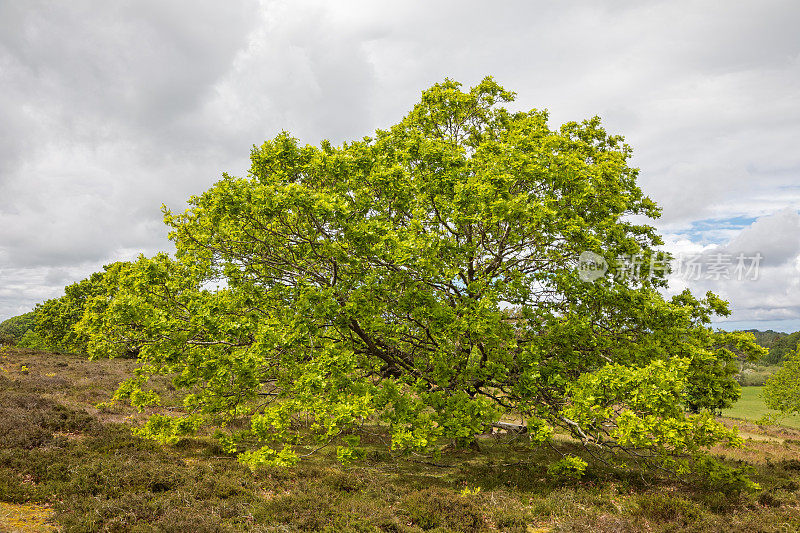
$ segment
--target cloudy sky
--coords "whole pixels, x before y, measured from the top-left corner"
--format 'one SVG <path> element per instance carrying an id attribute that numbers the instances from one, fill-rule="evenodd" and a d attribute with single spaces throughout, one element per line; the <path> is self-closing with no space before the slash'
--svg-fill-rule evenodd
<path id="1" fill-rule="evenodd" d="M 381 2 L 377 1 L 73 1 L 0 0 L 0 320 L 26 311 L 109 262 L 170 249 L 161 220 L 161 203 L 180 210 L 188 196 L 202 192 L 225 172 L 244 176 L 250 147 L 286 129 L 306 143 L 356 139 L 399 121 L 428 86 L 449 76 L 470 86 L 488 74 L 518 95 L 517 108 L 549 108 L 553 125 L 599 115 L 610 132 L 623 134 L 634 149 L 642 188 L 664 208 L 657 224 L 671 250 L 690 260 L 700 257 L 704 270 L 677 275 L 672 288 L 713 289 L 732 302 L 733 316 L 720 327 L 800 330 L 800 24 L 800 4 L 796 0 L 656 1 Z M 757 271 L 736 269 L 740 259 L 758 255 Z"/>

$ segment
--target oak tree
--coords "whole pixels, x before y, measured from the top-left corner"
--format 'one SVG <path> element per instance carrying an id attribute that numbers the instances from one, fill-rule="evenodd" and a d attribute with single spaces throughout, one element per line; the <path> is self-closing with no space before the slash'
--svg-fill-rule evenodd
<path id="1" fill-rule="evenodd" d="M 223 428 L 235 418 L 250 417 L 246 431 L 221 431 L 223 442 L 250 464 L 290 464 L 315 447 L 334 443 L 343 462 L 358 456 L 360 431 L 376 422 L 388 429 L 393 451 L 432 450 L 444 442 L 467 443 L 506 413 L 523 419 L 532 443 L 548 443 L 554 430 L 569 432 L 594 456 L 616 451 L 677 472 L 700 471 L 708 464 L 701 450 L 718 443 L 737 443 L 736 435 L 714 420 L 712 413 L 737 399 L 735 352 L 753 352 L 752 336 L 710 330 L 711 316 L 728 313 L 726 304 L 711 294 L 699 299 L 686 292 L 665 300 L 666 268 L 655 228 L 637 221 L 660 216 L 658 207 L 636 186 L 637 170 L 627 165 L 632 151 L 620 136 L 607 134 L 597 118 L 550 128 L 546 111 L 511 111 L 514 95 L 488 78 L 467 91 L 451 79 L 430 88 L 405 118 L 390 128 L 342 145 L 303 146 L 286 132 L 252 149 L 249 177 L 225 176 L 178 214 L 164 209 L 175 251 L 106 271 L 107 292 L 91 300 L 81 325 L 94 354 L 117 354 L 119 343 L 140 346 L 141 369 L 116 394 L 143 407 L 163 401 L 146 383 L 150 375 L 164 373 L 185 393 L 182 416 L 154 416 L 142 432 L 168 442 L 208 424 Z M 579 258 L 584 251 L 597 254 L 610 268 L 591 281 L 580 275 Z M 622 271 L 624 257 L 637 257 L 639 267 Z M 563 463 L 579 472 L 586 465 L 575 457 Z M 257 439 L 261 445 L 245 447 L 247 439 Z"/>

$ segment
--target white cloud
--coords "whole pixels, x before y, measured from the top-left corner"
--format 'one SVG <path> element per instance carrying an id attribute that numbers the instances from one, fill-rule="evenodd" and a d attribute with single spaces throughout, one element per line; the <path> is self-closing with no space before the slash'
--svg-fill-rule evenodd
<path id="1" fill-rule="evenodd" d="M 469 86 L 489 74 L 519 95 L 516 108 L 549 108 L 553 124 L 600 115 L 611 132 L 624 134 L 633 147 L 643 189 L 665 208 L 658 225 L 674 245 L 689 248 L 738 237 L 743 247 L 761 241 L 773 259 L 790 254 L 765 226 L 787 224 L 788 215 L 765 218 L 786 208 L 800 209 L 800 155 L 795 145 L 800 135 L 800 42 L 796 37 L 800 4 L 787 0 L 729 2 L 651 1 L 506 2 L 491 5 L 481 2 L 264 1 L 99 3 L 87 2 L 0 2 L 0 233 L 0 320 L 62 290 L 65 275 L 83 276 L 107 262 L 166 247 L 159 206 L 163 202 L 179 210 L 186 198 L 207 188 L 224 171 L 243 175 L 250 147 L 284 129 L 310 144 L 326 137 L 338 143 L 396 123 L 416 101 L 421 90 L 449 75 Z M 736 237 L 737 227 L 706 228 L 703 236 L 693 231 L 693 221 L 758 216 L 762 224 Z M 787 310 L 794 293 L 785 294 L 776 271 L 774 284 L 764 283 L 765 301 Z M 768 312 L 736 302 L 743 318 Z M 732 295 L 756 300 L 743 289 Z"/>
<path id="2" fill-rule="evenodd" d="M 743 230 L 725 246 L 724 251 L 732 255 L 757 252 L 764 256 L 764 266 L 783 266 L 793 261 L 800 253 L 800 215 L 797 210 L 788 207 L 776 213 L 759 218 L 751 225 Z"/>
<path id="3" fill-rule="evenodd" d="M 791 321 L 795 324 L 800 318 L 800 232 L 800 215 L 796 209 L 786 208 L 776 213 L 761 217 L 740 231 L 728 242 L 722 245 L 700 246 L 688 240 L 668 241 L 665 247 L 686 263 L 691 261 L 702 266 L 698 272 L 685 267 L 674 273 L 669 293 L 674 293 L 687 287 L 699 295 L 711 290 L 729 302 L 732 313 L 726 320 L 756 326 L 759 321 Z"/>

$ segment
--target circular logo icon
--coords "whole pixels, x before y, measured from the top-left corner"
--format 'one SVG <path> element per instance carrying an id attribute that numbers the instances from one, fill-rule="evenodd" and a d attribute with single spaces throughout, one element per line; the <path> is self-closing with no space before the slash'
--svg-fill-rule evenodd
<path id="1" fill-rule="evenodd" d="M 579 255 L 578 270 L 579 278 L 585 282 L 592 282 L 602 277 L 608 270 L 608 265 L 605 259 L 598 254 L 590 251 L 584 251 Z"/>

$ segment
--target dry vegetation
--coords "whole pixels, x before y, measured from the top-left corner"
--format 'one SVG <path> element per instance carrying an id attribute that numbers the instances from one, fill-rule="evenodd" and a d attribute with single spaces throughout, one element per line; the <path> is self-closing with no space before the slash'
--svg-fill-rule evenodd
<path id="1" fill-rule="evenodd" d="M 79 357 L 5 349 L 0 361 L 0 531 L 62 530 L 67 531 L 390 531 L 402 532 L 425 531 L 800 531 L 800 431 L 784 428 L 766 428 L 739 422 L 747 439 L 744 449 L 715 451 L 733 463 L 753 465 L 753 477 L 764 489 L 757 494 L 729 494 L 646 475 L 634 468 L 607 468 L 593 463 L 582 482 L 551 479 L 546 466 L 574 444 L 560 438 L 556 449 L 531 449 L 521 440 L 498 435 L 481 439 L 475 448 L 451 451 L 438 458 L 395 458 L 376 446 L 363 461 L 348 467 L 339 466 L 325 451 L 293 469 L 268 468 L 252 473 L 207 438 L 186 439 L 168 448 L 132 436 L 129 424 L 144 416 L 123 408 L 101 413 L 92 405 L 106 399 L 135 363 L 125 360 L 91 362 Z"/>

